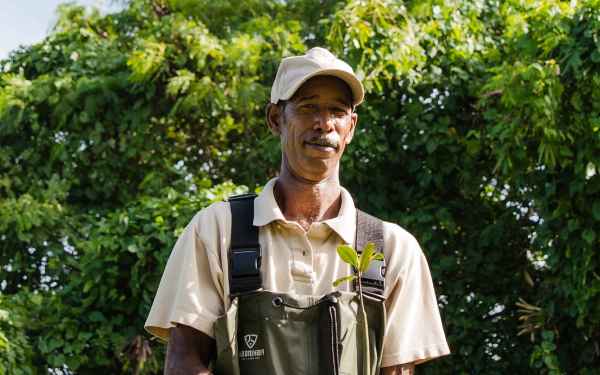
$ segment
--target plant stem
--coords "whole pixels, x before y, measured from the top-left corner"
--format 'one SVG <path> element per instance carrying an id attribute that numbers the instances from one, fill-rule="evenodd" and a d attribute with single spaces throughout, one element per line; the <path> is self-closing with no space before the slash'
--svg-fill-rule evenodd
<path id="1" fill-rule="evenodd" d="M 364 303 L 362 287 L 361 278 L 362 280 L 362 273 L 359 271 L 357 271 L 358 275 L 358 280 L 359 298 L 361 319 L 363 323 L 364 337 L 365 349 L 363 365 L 363 374 L 369 375 L 371 370 L 370 361 L 370 351 L 369 338 L 368 323 Z"/>

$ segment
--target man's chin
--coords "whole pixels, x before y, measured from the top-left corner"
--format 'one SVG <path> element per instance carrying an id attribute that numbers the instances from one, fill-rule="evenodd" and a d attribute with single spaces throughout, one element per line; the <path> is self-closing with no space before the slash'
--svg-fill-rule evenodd
<path id="1" fill-rule="evenodd" d="M 309 161 L 305 162 L 304 168 L 302 168 L 298 176 L 305 180 L 310 182 L 317 183 L 328 179 L 334 175 L 337 175 L 338 170 L 337 164 L 337 160 L 330 158 L 313 158 Z"/>
<path id="2" fill-rule="evenodd" d="M 335 164 L 337 162 L 338 158 L 337 150 L 333 148 L 328 147 L 328 148 L 319 149 L 315 148 L 309 148 L 305 149 L 304 156 L 307 162 L 322 161 L 326 163 L 331 163 Z"/>

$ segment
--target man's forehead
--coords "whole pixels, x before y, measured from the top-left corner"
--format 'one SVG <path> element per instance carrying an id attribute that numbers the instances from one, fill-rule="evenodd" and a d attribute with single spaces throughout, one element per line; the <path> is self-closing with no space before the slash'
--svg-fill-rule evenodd
<path id="1" fill-rule="evenodd" d="M 320 75 L 311 78 L 301 85 L 291 99 L 293 101 L 298 101 L 316 99 L 320 99 L 325 97 L 339 101 L 343 103 L 352 105 L 352 91 L 346 82 L 334 76 Z"/>

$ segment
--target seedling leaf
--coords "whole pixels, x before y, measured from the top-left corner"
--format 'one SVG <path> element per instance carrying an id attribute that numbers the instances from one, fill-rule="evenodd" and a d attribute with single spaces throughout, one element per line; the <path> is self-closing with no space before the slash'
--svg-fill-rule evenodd
<path id="1" fill-rule="evenodd" d="M 337 252 L 340 257 L 345 263 L 349 264 L 356 269 L 358 269 L 359 265 L 358 255 L 354 249 L 350 246 L 346 245 L 341 245 L 337 247 Z"/>
<path id="2" fill-rule="evenodd" d="M 359 268 L 360 272 L 366 272 L 369 267 L 372 258 L 375 253 L 375 244 L 373 243 L 369 243 L 367 244 L 366 244 L 361 255 L 360 256 L 360 266 Z"/>
<path id="3" fill-rule="evenodd" d="M 372 260 L 375 260 L 384 261 L 384 257 L 383 253 L 378 252 L 373 255 Z"/>
<path id="4" fill-rule="evenodd" d="M 338 279 L 333 282 L 333 286 L 336 287 L 345 282 L 350 281 L 351 281 L 357 278 L 357 276 L 355 275 L 350 275 L 348 276 L 342 277 Z"/>

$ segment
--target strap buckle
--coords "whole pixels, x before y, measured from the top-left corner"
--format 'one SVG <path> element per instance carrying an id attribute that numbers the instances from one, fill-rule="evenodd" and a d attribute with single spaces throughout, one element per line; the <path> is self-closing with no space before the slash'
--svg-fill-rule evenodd
<path id="1" fill-rule="evenodd" d="M 242 248 L 232 249 L 229 255 L 230 271 L 230 279 L 231 283 L 230 287 L 232 296 L 251 291 L 255 291 L 262 285 L 261 266 L 262 256 L 260 247 L 254 248 Z"/>
<path id="2" fill-rule="evenodd" d="M 233 277 L 242 277 L 255 276 L 260 274 L 261 258 L 262 259 L 260 246 L 259 248 L 248 248 L 232 249 L 230 258 L 231 266 L 231 273 Z"/>

